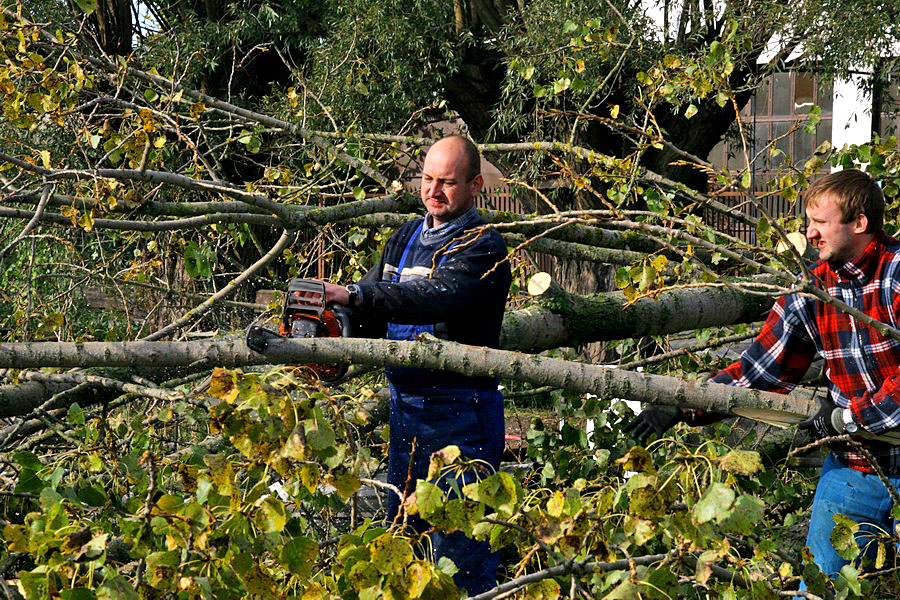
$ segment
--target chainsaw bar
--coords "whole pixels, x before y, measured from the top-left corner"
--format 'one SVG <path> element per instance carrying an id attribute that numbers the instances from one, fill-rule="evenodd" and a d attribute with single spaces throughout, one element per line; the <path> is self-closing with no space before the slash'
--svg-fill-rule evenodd
<path id="1" fill-rule="evenodd" d="M 735 407 L 730 410 L 733 414 L 784 429 L 794 426 L 810 417 L 807 415 L 790 412 L 767 409 Z M 871 440 L 885 442 L 894 445 L 900 445 L 900 431 L 892 431 L 879 435 L 871 434 L 861 429 L 852 436 Z"/>

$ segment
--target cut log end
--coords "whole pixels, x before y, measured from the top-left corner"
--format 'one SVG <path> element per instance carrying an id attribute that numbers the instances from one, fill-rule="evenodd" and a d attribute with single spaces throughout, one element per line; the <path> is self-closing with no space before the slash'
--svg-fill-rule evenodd
<path id="1" fill-rule="evenodd" d="M 799 255 L 806 261 L 813 261 L 817 259 L 818 253 L 816 248 L 810 245 L 804 233 L 798 231 L 786 234 L 787 239 Z M 783 239 L 776 245 L 776 251 L 780 254 L 785 254 L 788 250 L 788 246 Z"/>
<path id="2" fill-rule="evenodd" d="M 544 272 L 540 272 L 530 277 L 527 288 L 528 292 L 531 296 L 540 296 L 549 290 L 554 283 L 549 273 Z"/>

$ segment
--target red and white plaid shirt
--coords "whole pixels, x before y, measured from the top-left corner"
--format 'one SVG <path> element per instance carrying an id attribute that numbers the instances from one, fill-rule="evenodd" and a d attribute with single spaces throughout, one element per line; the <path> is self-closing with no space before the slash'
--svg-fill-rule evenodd
<path id="1" fill-rule="evenodd" d="M 883 336 L 871 327 L 827 304 L 812 298 L 789 294 L 779 298 L 770 313 L 760 334 L 739 360 L 713 378 L 714 382 L 784 393 L 794 388 L 818 354 L 824 358 L 828 393 L 837 406 L 850 408 L 857 424 L 874 435 L 900 427 L 900 342 Z M 836 269 L 824 261 L 817 263 L 812 271 L 818 286 L 834 297 L 882 322 L 897 328 L 900 311 L 900 241 L 880 233 L 858 258 Z M 860 439 L 861 443 L 871 452 L 888 475 L 900 475 L 900 446 Z M 833 444 L 832 450 L 841 463 L 861 471 L 873 472 L 867 460 L 847 444 Z"/>

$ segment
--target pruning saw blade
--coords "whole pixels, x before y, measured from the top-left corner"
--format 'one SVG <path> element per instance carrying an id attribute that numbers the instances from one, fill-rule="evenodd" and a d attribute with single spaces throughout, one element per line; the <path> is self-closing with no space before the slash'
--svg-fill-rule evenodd
<path id="1" fill-rule="evenodd" d="M 784 429 L 791 427 L 809 418 L 807 415 L 786 411 L 756 408 L 735 407 L 730 410 L 733 414 Z M 894 431 L 886 432 L 880 435 L 875 435 L 861 430 L 853 436 L 857 437 L 884 442 L 895 445 L 900 445 L 900 431 Z"/>

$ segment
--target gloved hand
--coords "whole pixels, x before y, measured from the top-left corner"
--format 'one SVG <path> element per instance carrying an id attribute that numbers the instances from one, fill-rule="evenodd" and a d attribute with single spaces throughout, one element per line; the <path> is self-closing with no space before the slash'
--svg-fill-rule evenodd
<path id="1" fill-rule="evenodd" d="M 798 429 L 806 430 L 814 437 L 818 439 L 844 434 L 846 432 L 846 428 L 842 418 L 842 409 L 835 404 L 830 398 L 826 397 L 819 397 L 820 407 L 817 413 L 808 419 L 801 422 L 797 425 Z"/>
<path id="2" fill-rule="evenodd" d="M 654 434 L 660 436 L 676 424 L 685 420 L 683 411 L 677 407 L 663 406 L 656 406 L 644 410 L 639 414 L 623 428 L 623 432 L 630 433 L 632 438 L 643 444 Z"/>

